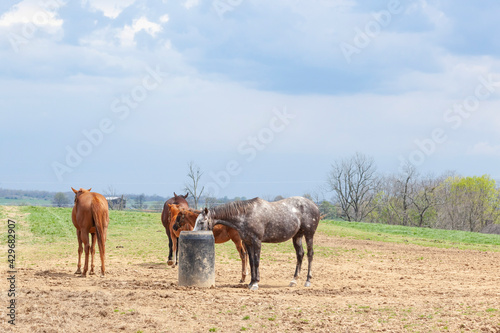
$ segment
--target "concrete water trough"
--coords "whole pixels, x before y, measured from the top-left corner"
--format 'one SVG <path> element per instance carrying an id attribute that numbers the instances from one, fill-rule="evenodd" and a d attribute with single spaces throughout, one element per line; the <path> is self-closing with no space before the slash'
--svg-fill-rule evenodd
<path id="1" fill-rule="evenodd" d="M 215 245 L 213 231 L 182 231 L 178 239 L 179 243 L 178 283 L 179 286 L 192 286 L 208 288 L 215 286 Z"/>

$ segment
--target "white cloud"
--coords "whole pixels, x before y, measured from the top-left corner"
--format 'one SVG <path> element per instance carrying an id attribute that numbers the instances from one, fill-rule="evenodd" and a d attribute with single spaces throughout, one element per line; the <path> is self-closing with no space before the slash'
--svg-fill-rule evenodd
<path id="1" fill-rule="evenodd" d="M 135 41 L 134 39 L 136 34 L 141 31 L 144 31 L 153 37 L 162 30 L 161 25 L 150 21 L 144 17 L 139 18 L 133 21 L 132 25 L 127 25 L 118 33 L 118 37 L 120 40 L 122 46 L 135 46 Z"/>
<path id="2" fill-rule="evenodd" d="M 199 0 L 187 0 L 184 2 L 184 6 L 186 9 L 190 9 L 197 6 L 199 4 Z"/>
<path id="3" fill-rule="evenodd" d="M 170 19 L 169 15 L 167 14 L 163 15 L 162 15 L 159 20 L 160 20 L 160 23 L 167 23 Z"/>
<path id="4" fill-rule="evenodd" d="M 40 5 L 41 2 L 34 0 L 26 0 L 18 3 L 0 17 L 0 27 L 4 27 L 9 28 L 16 25 L 33 25 L 35 29 L 41 28 L 50 33 L 56 33 L 62 28 L 63 20 L 58 17 L 57 10 L 65 4 L 61 1 L 57 0 L 47 3 L 45 7 Z"/>
<path id="5" fill-rule="evenodd" d="M 488 142 L 480 142 L 469 148 L 467 152 L 468 155 L 491 156 L 500 156 L 500 145 L 492 145 Z"/>
<path id="6" fill-rule="evenodd" d="M 93 11 L 102 11 L 103 15 L 109 18 L 114 19 L 120 15 L 122 11 L 134 3 L 137 0 L 82 0 L 82 4 L 84 5 L 88 3 Z"/>

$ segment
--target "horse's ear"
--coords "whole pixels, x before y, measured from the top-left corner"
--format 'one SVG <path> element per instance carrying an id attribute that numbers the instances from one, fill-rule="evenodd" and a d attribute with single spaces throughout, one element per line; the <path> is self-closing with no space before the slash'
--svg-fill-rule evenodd
<path id="1" fill-rule="evenodd" d="M 92 189 L 93 188 L 89 188 L 88 191 L 90 192 Z"/>
<path id="2" fill-rule="evenodd" d="M 206 214 L 208 214 L 208 209 L 209 208 L 205 207 L 204 212 Z"/>
<path id="3" fill-rule="evenodd" d="M 173 191 L 174 197 L 178 197 L 176 193 L 174 192 Z"/>
<path id="4" fill-rule="evenodd" d="M 187 193 L 185 194 L 187 195 L 183 196 L 185 200 L 188 196 L 190 194 L 188 193 Z"/>
<path id="5" fill-rule="evenodd" d="M 78 192 L 78 191 L 71 187 L 71 188 L 75 194 Z"/>

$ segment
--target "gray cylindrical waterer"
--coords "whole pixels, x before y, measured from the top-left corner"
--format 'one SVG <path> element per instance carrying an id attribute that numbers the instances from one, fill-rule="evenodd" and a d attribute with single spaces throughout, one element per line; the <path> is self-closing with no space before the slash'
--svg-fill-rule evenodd
<path id="1" fill-rule="evenodd" d="M 211 287 L 215 285 L 215 245 L 213 231 L 181 231 L 179 238 L 179 246 L 178 281 L 179 286 Z"/>

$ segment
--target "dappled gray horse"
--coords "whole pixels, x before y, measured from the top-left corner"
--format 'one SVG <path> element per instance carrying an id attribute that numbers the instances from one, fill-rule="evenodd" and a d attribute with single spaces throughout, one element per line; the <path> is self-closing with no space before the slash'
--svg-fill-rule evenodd
<path id="1" fill-rule="evenodd" d="M 251 270 L 251 281 L 248 287 L 252 290 L 258 289 L 258 282 L 260 281 L 259 266 L 261 247 L 261 243 L 280 243 L 293 238 L 293 244 L 296 252 L 297 262 L 294 277 L 289 286 L 295 286 L 300 272 L 304 251 L 302 245 L 302 239 L 304 235 L 307 245 L 308 267 L 307 279 L 305 283 L 306 287 L 310 286 L 311 272 L 311 266 L 313 258 L 313 238 L 320 219 L 320 212 L 315 203 L 308 199 L 301 197 L 292 197 L 275 202 L 269 202 L 259 198 L 255 198 L 250 200 L 233 202 L 210 209 L 205 208 L 197 218 L 194 230 L 212 230 L 214 225 L 221 224 L 237 230 L 247 249 Z"/>

